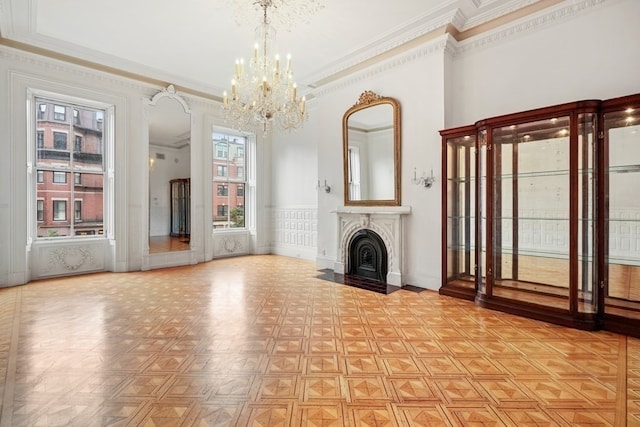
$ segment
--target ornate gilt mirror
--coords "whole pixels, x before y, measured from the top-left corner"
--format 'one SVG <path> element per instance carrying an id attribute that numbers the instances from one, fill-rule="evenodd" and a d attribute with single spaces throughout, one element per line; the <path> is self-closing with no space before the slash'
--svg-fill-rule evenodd
<path id="1" fill-rule="evenodd" d="M 401 202 L 401 156 L 400 104 L 396 99 L 379 95 L 371 91 L 366 91 L 361 94 L 359 100 L 343 115 L 343 151 L 344 173 L 344 205 L 381 206 L 399 206 Z"/>

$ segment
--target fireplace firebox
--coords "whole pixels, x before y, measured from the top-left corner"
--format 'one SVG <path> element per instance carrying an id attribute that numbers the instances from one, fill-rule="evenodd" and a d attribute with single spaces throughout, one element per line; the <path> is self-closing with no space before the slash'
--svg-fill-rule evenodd
<path id="1" fill-rule="evenodd" d="M 380 236 L 372 230 L 366 229 L 362 229 L 353 234 L 348 246 L 349 261 L 348 268 L 348 275 L 386 283 L 388 261 L 386 248 L 384 242 Z"/>

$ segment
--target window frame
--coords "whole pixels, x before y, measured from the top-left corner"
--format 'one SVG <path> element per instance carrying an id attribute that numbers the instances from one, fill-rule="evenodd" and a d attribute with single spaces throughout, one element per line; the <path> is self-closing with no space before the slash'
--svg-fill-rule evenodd
<path id="1" fill-rule="evenodd" d="M 66 132 L 62 132 L 58 130 L 53 130 L 53 149 L 67 151 L 68 149 L 68 133 Z M 56 140 L 56 135 L 64 135 L 64 148 L 61 148 L 58 146 L 60 141 Z"/>
<path id="2" fill-rule="evenodd" d="M 27 134 L 28 152 L 27 156 L 28 164 L 27 173 L 29 182 L 27 215 L 29 219 L 28 238 L 29 246 L 39 241 L 84 240 L 90 239 L 109 240 L 114 239 L 115 201 L 114 197 L 115 181 L 115 105 L 109 102 L 35 88 L 27 86 L 27 112 L 26 121 L 28 129 Z M 65 211 L 66 225 L 69 233 L 62 235 L 46 234 L 46 225 L 38 221 L 38 199 L 44 189 L 37 182 L 38 171 L 62 171 L 73 173 L 80 170 L 69 167 L 74 163 L 73 147 L 69 147 L 68 135 L 72 135 L 75 124 L 72 120 L 66 120 L 65 123 L 53 122 L 50 117 L 53 113 L 46 113 L 49 108 L 61 104 L 65 107 L 65 114 L 77 108 L 95 113 L 97 128 L 102 134 L 98 135 L 96 153 L 100 154 L 98 162 L 91 168 L 90 173 L 97 176 L 100 194 L 96 211 L 99 223 L 95 224 L 95 233 L 76 234 L 77 229 L 72 213 Z M 67 157 L 63 159 L 66 164 L 42 162 L 48 157 L 38 156 L 37 139 L 37 130 L 42 130 L 42 121 L 46 128 L 67 130 Z M 77 191 L 67 177 L 67 189 L 54 191 L 67 191 L 72 195 Z M 73 205 L 74 197 L 67 196 L 66 210 Z M 54 197 L 45 196 L 44 211 Z M 56 220 L 59 224 L 62 220 Z"/>
<path id="3" fill-rule="evenodd" d="M 255 152 L 255 135 L 220 127 L 213 125 L 211 138 L 212 187 L 212 232 L 217 233 L 226 233 L 235 231 L 250 230 L 255 226 L 254 214 L 248 211 L 247 206 L 252 210 L 255 198 L 249 198 L 248 194 L 250 187 L 253 195 L 255 191 L 255 181 L 251 180 L 249 175 L 254 176 L 251 170 L 255 165 L 252 161 L 252 157 Z M 221 183 L 227 185 L 227 190 L 223 195 L 218 192 L 218 187 Z M 218 156 L 221 146 L 226 147 L 226 157 Z M 242 216 L 234 209 L 242 205 Z M 239 168 L 241 174 L 237 173 Z"/>
<path id="4" fill-rule="evenodd" d="M 67 184 L 67 173 L 69 172 L 64 171 L 54 170 L 52 174 L 52 183 L 54 184 L 63 185 Z M 65 179 L 61 181 L 56 179 L 56 177 L 60 177 L 61 176 L 65 177 L 63 178 Z M 39 169 L 39 171 L 43 171 L 45 170 Z"/>
<path id="5" fill-rule="evenodd" d="M 82 210 L 83 200 L 78 198 L 77 198 L 75 199 L 74 200 L 74 222 L 82 222 Z"/>
<path id="6" fill-rule="evenodd" d="M 66 222 L 67 220 L 67 215 L 68 199 L 51 198 L 52 206 L 52 222 Z M 64 203 L 64 218 L 62 219 L 56 216 L 59 212 L 56 208 L 57 204 L 59 204 L 60 203 Z"/>
<path id="7" fill-rule="evenodd" d="M 44 202 L 45 202 L 44 198 L 38 198 L 36 201 L 36 221 L 41 222 L 45 221 L 44 220 Z"/>
<path id="8" fill-rule="evenodd" d="M 54 103 L 53 106 L 54 120 L 62 122 L 66 122 L 66 111 L 67 107 L 62 105 L 59 105 Z M 58 108 L 63 108 L 62 112 L 58 112 Z"/>

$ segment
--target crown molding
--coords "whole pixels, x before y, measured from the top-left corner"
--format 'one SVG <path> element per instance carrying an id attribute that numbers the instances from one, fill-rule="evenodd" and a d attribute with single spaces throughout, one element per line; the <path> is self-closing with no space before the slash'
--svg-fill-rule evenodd
<path id="1" fill-rule="evenodd" d="M 464 14 L 457 8 L 452 8 L 457 2 L 450 1 L 436 11 L 429 11 L 407 24 L 393 30 L 374 41 L 332 62 L 324 68 L 309 76 L 305 76 L 302 80 L 308 82 L 308 86 L 312 88 L 322 85 L 324 81 L 347 70 L 355 67 L 376 57 L 387 54 L 395 49 L 399 48 L 429 34 L 445 28 L 453 22 L 464 18 Z"/>
<path id="2" fill-rule="evenodd" d="M 480 48 L 526 32 L 530 32 L 539 29 L 566 19 L 570 19 L 587 10 L 601 5 L 611 0 L 576 0 L 568 5 L 564 2 L 558 5 L 547 8 L 539 12 L 489 31 L 484 32 L 479 35 L 459 42 L 456 54 L 460 54 Z"/>
<path id="3" fill-rule="evenodd" d="M 138 92 L 144 96 L 150 98 L 171 84 L 152 80 L 142 76 L 133 76 L 114 73 L 94 67 L 83 66 L 66 60 L 43 55 L 5 45 L 0 42 L 0 59 L 21 63 L 39 69 L 65 73 L 83 79 L 97 82 L 101 85 L 107 84 Z M 212 108 L 214 99 L 202 96 L 190 89 L 174 85 L 177 92 L 191 103 L 207 108 Z"/>
<path id="4" fill-rule="evenodd" d="M 323 86 L 312 93 L 315 98 L 346 88 L 360 81 L 366 80 L 388 71 L 405 65 L 419 59 L 430 55 L 455 52 L 458 44 L 456 40 L 449 34 L 444 34 L 419 47 L 395 56 L 386 61 L 380 62 L 373 66 L 359 72 L 355 72 L 341 79 Z"/>
<path id="5" fill-rule="evenodd" d="M 526 7 L 538 2 L 540 0 L 522 0 L 515 4 L 510 2 L 494 8 L 482 13 L 475 15 L 469 19 L 464 21 L 460 27 L 454 23 L 459 31 L 464 31 L 476 26 L 484 24 L 488 22 Z M 473 0 L 475 6 L 478 8 L 488 6 L 496 1 L 491 2 L 479 0 Z"/>

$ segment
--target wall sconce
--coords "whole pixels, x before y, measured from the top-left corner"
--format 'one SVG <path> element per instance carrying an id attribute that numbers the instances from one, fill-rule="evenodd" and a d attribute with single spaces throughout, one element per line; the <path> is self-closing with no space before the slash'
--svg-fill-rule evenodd
<path id="1" fill-rule="evenodd" d="M 149 168 L 150 170 L 153 169 L 155 160 L 154 158 L 149 158 Z"/>
<path id="2" fill-rule="evenodd" d="M 435 178 L 433 174 L 433 170 L 431 170 L 431 174 L 427 177 L 424 172 L 420 178 L 417 177 L 416 168 L 414 168 L 414 175 L 412 180 L 413 184 L 419 185 L 423 185 L 426 188 L 431 188 L 434 182 L 435 182 Z"/>
<path id="3" fill-rule="evenodd" d="M 323 189 L 326 193 L 330 193 L 331 189 L 331 188 L 327 183 L 326 178 L 324 181 L 324 185 L 321 185 L 320 181 L 319 179 L 316 187 L 317 191 L 319 189 Z"/>

